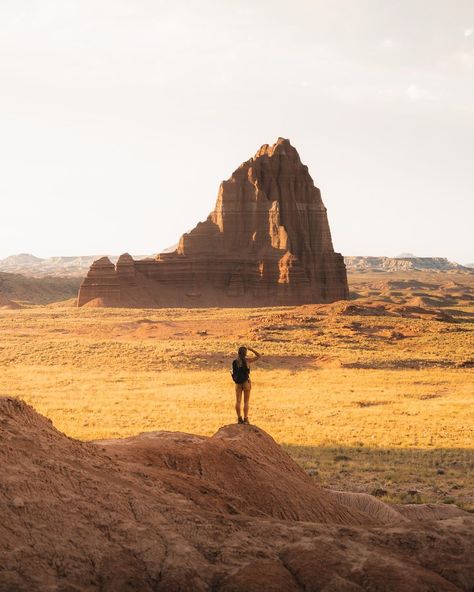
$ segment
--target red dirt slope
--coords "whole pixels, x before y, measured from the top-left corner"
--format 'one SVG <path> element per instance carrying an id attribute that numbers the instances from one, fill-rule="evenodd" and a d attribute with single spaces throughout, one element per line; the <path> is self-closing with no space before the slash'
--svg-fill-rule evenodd
<path id="1" fill-rule="evenodd" d="M 344 495 L 321 489 L 284 453 L 268 434 L 255 427 L 228 425 L 211 438 L 175 433 L 154 432 L 123 440 L 87 444 L 66 437 L 52 426 L 51 422 L 20 401 L 0 397 L 0 592 L 29 592 L 49 590 L 74 592 L 187 591 L 243 592 L 320 590 L 441 591 L 471 590 L 474 585 L 474 517 L 461 512 L 445 513 L 417 513 L 415 521 L 372 498 Z"/>

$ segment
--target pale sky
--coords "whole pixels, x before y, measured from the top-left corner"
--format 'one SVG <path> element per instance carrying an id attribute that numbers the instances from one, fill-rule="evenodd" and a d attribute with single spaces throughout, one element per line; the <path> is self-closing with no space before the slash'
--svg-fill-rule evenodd
<path id="1" fill-rule="evenodd" d="M 444 256 L 462 263 L 474 262 L 474 0 L 104 0 L 0 0 L 0 257 L 26 251 L 38 256 L 137 253 L 154 253 L 177 242 L 180 235 L 205 218 L 214 206 L 219 183 L 264 143 L 272 143 L 280 136 L 290 138 L 320 189 L 327 207 L 335 249 L 346 255 L 394 255 L 409 251 L 421 256 Z"/>

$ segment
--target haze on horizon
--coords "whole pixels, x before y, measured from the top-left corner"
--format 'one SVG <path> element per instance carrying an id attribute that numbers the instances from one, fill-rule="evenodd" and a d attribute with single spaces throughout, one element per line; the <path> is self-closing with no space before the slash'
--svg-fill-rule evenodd
<path id="1" fill-rule="evenodd" d="M 230 0 L 222 3 L 215 0 L 165 2 L 158 0 L 4 0 L 0 5 L 0 197 L 1 211 L 0 258 L 26 251 L 38 256 L 137 253 L 154 253 L 177 242 L 180 235 L 205 218 L 214 206 L 219 183 L 264 143 L 273 143 L 280 136 L 290 138 L 320 189 L 328 212 L 335 249 L 346 255 L 396 255 L 403 251 L 422 256 L 443 256 L 462 263 L 474 262 L 472 227 L 474 216 L 474 3 L 470 0 L 432 0 L 381 2 L 376 0 L 332 1 Z"/>

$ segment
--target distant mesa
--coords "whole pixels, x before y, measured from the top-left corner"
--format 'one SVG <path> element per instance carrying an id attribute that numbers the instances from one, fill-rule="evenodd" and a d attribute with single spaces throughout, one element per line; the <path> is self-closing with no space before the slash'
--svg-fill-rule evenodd
<path id="1" fill-rule="evenodd" d="M 442 257 L 419 257 L 406 255 L 406 256 L 400 255 L 392 258 L 383 256 L 379 257 L 367 256 L 348 256 L 344 257 L 345 264 L 348 271 L 372 271 L 389 272 L 412 271 L 447 271 L 472 272 L 467 266 L 463 266 L 459 264 Z"/>
<path id="2" fill-rule="evenodd" d="M 78 277 L 83 278 L 92 264 L 98 257 L 97 255 L 87 256 L 58 256 L 46 258 L 40 258 L 30 254 L 16 254 L 0 260 L 0 272 L 13 273 L 21 274 L 30 277 L 42 278 L 47 277 Z M 110 258 L 114 262 L 119 258 L 116 256 Z"/>
<path id="3" fill-rule="evenodd" d="M 306 166 L 302 164 L 298 153 L 288 140 L 280 138 L 275 144 L 262 146 L 253 158 L 243 163 L 228 180 L 221 183 L 215 208 L 206 220 L 181 237 L 176 248 L 147 259 L 135 260 L 128 254 L 122 255 L 115 265 L 105 256 L 93 263 L 79 290 L 78 307 L 92 302 L 97 306 L 151 307 L 172 306 L 195 306 L 284 305 L 331 302 L 349 298 L 346 270 L 342 256 L 334 251 L 325 207 Z"/>
<path id="4" fill-rule="evenodd" d="M 2 268 L 7 267 L 14 267 L 18 265 L 35 265 L 45 260 L 35 256 L 31 254 L 25 253 L 19 253 L 21 254 L 12 255 L 1 260 L 0 261 Z"/>

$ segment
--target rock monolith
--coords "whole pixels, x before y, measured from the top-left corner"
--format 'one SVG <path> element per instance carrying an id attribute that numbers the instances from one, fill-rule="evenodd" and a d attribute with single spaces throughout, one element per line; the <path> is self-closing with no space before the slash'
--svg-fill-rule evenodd
<path id="1" fill-rule="evenodd" d="M 215 208 L 204 222 L 199 223 L 192 231 L 183 235 L 174 251 L 160 254 L 153 258 L 135 260 L 128 254 L 122 255 L 114 266 L 106 257 L 94 262 L 80 288 L 77 305 L 141 307 L 180 306 L 248 306 L 295 305 L 307 303 L 324 303 L 349 298 L 345 264 L 342 256 L 334 251 L 326 211 L 319 189 L 315 186 L 306 166 L 302 164 L 298 153 L 288 140 L 280 138 L 275 144 L 262 146 L 253 158 L 243 163 L 228 180 L 221 183 Z"/>

